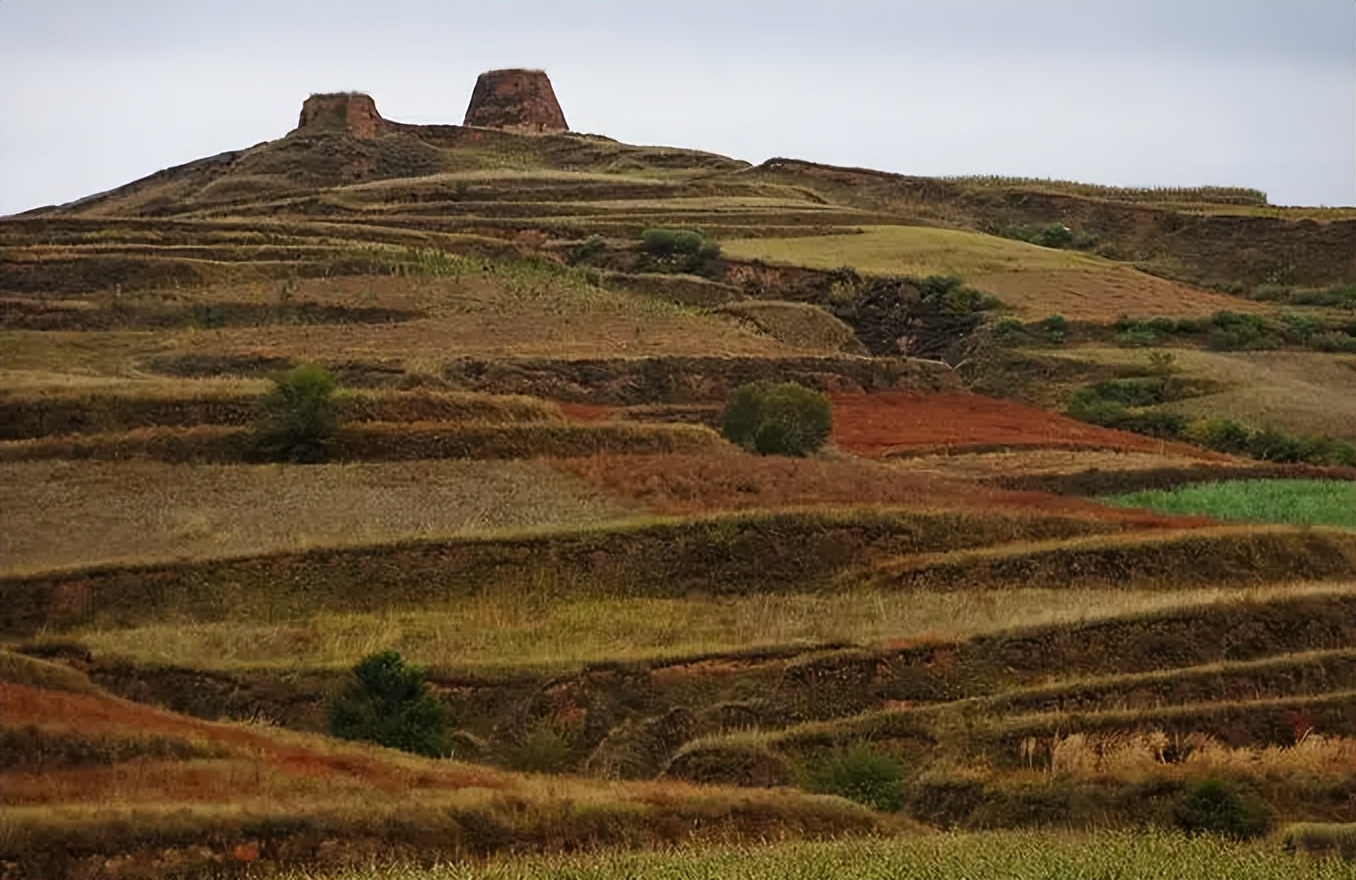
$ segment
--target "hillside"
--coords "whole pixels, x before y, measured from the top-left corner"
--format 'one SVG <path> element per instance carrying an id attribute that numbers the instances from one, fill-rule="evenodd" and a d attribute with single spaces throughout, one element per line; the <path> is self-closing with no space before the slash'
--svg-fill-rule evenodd
<path id="1" fill-rule="evenodd" d="M 749 846 L 759 861 L 928 846 L 936 829 L 1033 850 L 1074 846 L 1203 848 L 1187 831 L 1222 832 L 1212 856 L 1330 872 L 1356 818 L 1353 534 L 1342 500 L 1356 474 L 1349 382 L 1356 352 L 1356 210 L 1277 207 L 1249 188 L 1133 190 L 1057 181 L 922 178 L 776 158 L 756 165 L 696 150 L 635 146 L 572 131 L 544 73 L 516 69 L 483 75 L 462 125 L 411 125 L 384 119 L 366 94 L 311 95 L 286 136 L 186 164 L 81 200 L 0 219 L 0 791 L 6 878 L 207 876 L 294 869 L 325 877 L 365 864 L 567 867 L 575 859 L 663 860 L 663 847 L 718 861 Z M 423 757 L 335 739 L 331 706 L 362 659 L 391 649 L 419 669 L 451 720 L 451 757 Z M 822 394 L 833 419 L 824 448 L 806 457 L 755 454 L 723 436 L 723 407 L 737 386 L 792 381 Z M 309 363 L 335 379 L 334 430 L 304 463 L 260 443 L 260 416 L 288 370 Z M 1244 832 L 1192 824 L 1189 805 L 1216 786 L 1260 824 Z M 1185 514 L 1127 506 L 1125 492 L 1204 488 Z"/>

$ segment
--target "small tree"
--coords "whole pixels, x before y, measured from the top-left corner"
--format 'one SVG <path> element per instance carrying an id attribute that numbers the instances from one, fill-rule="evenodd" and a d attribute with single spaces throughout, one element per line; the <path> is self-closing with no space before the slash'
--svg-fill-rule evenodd
<path id="1" fill-rule="evenodd" d="M 840 754 L 831 758 L 809 776 L 809 787 L 814 791 L 841 796 L 880 811 L 896 812 L 903 808 L 905 800 L 903 785 L 903 767 L 898 761 L 863 744 L 854 744 Z"/>
<path id="2" fill-rule="evenodd" d="M 774 454 L 797 456 L 805 456 L 820 449 L 827 441 L 831 430 L 831 409 L 827 396 L 793 382 L 783 383 L 757 382 L 738 387 L 731 393 L 722 416 L 722 433 L 730 441 L 763 455 Z"/>
<path id="3" fill-rule="evenodd" d="M 405 664 L 397 651 L 387 650 L 364 657 L 352 670 L 354 680 L 344 693 L 329 703 L 329 723 L 332 734 L 343 739 L 369 741 L 385 746 L 428 756 L 445 757 L 453 752 L 449 730 L 450 717 L 447 708 L 430 692 L 423 668 Z"/>
<path id="4" fill-rule="evenodd" d="M 1210 777 L 1190 787 L 1174 805 L 1173 816 L 1177 826 L 1190 833 L 1207 833 L 1236 839 L 1247 840 L 1266 834 L 1274 823 L 1270 807 L 1253 793 L 1232 780 L 1220 777 Z"/>
<path id="5" fill-rule="evenodd" d="M 254 427 L 256 449 L 268 459 L 296 463 L 316 463 L 326 460 L 337 431 L 338 419 L 334 395 L 337 385 L 332 375 L 321 367 L 304 364 L 274 378 L 274 388 L 261 399 Z"/>

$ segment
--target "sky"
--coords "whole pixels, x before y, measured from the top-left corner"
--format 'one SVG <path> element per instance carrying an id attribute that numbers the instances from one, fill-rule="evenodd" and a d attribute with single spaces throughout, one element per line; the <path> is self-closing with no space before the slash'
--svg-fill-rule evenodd
<path id="1" fill-rule="evenodd" d="M 184 162 L 280 137 L 295 127 L 302 101 L 313 92 L 352 90 L 370 93 L 384 118 L 411 123 L 461 123 L 477 74 L 497 67 L 546 69 L 572 129 L 627 141 L 707 150 L 756 163 L 777 156 L 926 176 L 996 174 L 1129 186 L 1227 185 L 1261 188 L 1275 205 L 1356 205 L 1356 3 L 1345 0 L 1306 2 L 586 3 L 205 2 L 97 3 L 0 1 L 0 215 L 73 200 Z"/>

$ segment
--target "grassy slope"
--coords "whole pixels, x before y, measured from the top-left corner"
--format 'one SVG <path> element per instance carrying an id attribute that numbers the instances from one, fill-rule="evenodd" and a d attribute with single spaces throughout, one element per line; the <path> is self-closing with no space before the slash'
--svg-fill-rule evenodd
<path id="1" fill-rule="evenodd" d="M 999 762 L 1019 762 L 1012 737 L 1044 737 L 1071 759 L 1077 725 L 1112 738 L 1142 723 L 1220 730 L 1288 720 L 1287 712 L 1340 713 L 1346 694 L 1292 683 L 1306 666 L 1286 652 L 1329 648 L 1327 602 L 1343 596 L 1344 584 L 1294 584 L 1294 575 L 1348 572 L 1350 542 L 1284 530 L 1067 542 L 1082 533 L 1140 526 L 1079 503 L 987 493 L 957 482 L 896 481 L 851 462 L 812 462 L 791 472 L 696 452 L 684 483 L 680 456 L 612 457 L 557 463 L 373 465 L 308 471 L 148 464 L 8 464 L 4 506 L 42 510 L 3 530 L 5 559 L 46 570 L 124 556 L 196 555 L 200 559 L 0 582 L 7 630 L 79 636 L 101 657 L 126 657 L 134 691 L 139 663 L 290 676 L 332 671 L 375 649 L 394 646 L 448 674 L 504 675 L 503 683 L 600 664 L 580 680 L 607 681 L 614 663 L 724 650 L 730 657 L 666 669 L 672 706 L 701 709 L 709 699 L 781 695 L 791 717 L 828 718 L 895 700 L 1046 686 L 974 709 Z M 841 326 L 806 322 L 799 307 L 754 305 L 722 315 L 629 292 L 626 279 L 547 267 L 511 255 L 597 231 L 632 241 L 646 225 L 696 226 L 726 241 L 727 254 L 867 272 L 954 273 L 1007 299 L 1020 316 L 1094 319 L 1251 308 L 1101 260 L 971 233 L 892 225 L 898 218 L 840 206 L 803 186 L 756 181 L 718 157 L 632 149 L 591 139 L 485 137 L 442 156 L 449 174 L 304 192 L 280 175 L 295 159 L 296 139 L 251 151 L 241 165 L 253 178 L 131 188 L 92 208 L 108 215 L 167 195 L 208 215 L 253 187 L 278 201 L 231 206 L 239 219 L 120 221 L 23 228 L 27 248 L 6 250 L 6 278 L 72 278 L 60 307 L 157 316 L 196 304 L 247 305 L 264 315 L 287 299 L 350 310 L 389 308 L 402 319 L 297 324 L 281 312 L 257 326 L 182 323 L 160 330 L 0 331 L 0 386 L 38 394 L 55 387 L 117 386 L 120 395 L 167 396 L 142 371 L 152 356 L 229 355 L 365 361 L 437 378 L 450 358 L 730 355 L 773 357 L 840 350 Z M 556 779 L 527 782 L 483 769 L 442 766 L 276 735 L 296 761 L 268 763 L 281 747 L 258 741 L 254 754 L 186 755 L 180 764 L 34 769 L 4 781 L 32 805 L 8 810 L 12 843 L 40 874 L 66 851 L 131 855 L 123 869 L 165 870 L 200 845 L 236 861 L 314 862 L 328 852 L 363 862 L 400 846 L 423 857 L 617 842 L 629 845 L 699 839 L 794 836 L 883 827 L 857 809 L 782 791 L 734 794 L 671 784 L 631 787 Z M 751 646 L 851 641 L 867 650 L 797 656 L 768 681 L 739 675 Z M 112 743 L 50 720 L 101 717 L 95 707 L 49 703 L 47 746 L 97 753 Z M 1126 822 L 1136 791 L 1079 770 L 1078 782 L 1100 792 L 1073 814 Z M 612 498 L 683 514 L 750 506 L 784 510 L 583 528 L 619 513 Z M 1027 801 L 1010 799 L 1005 776 L 991 794 L 996 815 L 1033 815 L 1071 792 L 1050 781 Z M 1200 705 L 1111 711 L 1135 687 L 1201 696 Z M 900 655 L 881 668 L 886 690 L 857 692 L 846 678 L 883 643 Z M 510 743 L 541 700 L 505 685 L 500 727 Z M 848 586 L 891 559 L 877 576 L 973 589 L 938 592 Z M 408 535 L 548 525 L 549 533 L 412 542 Z M 1104 702 L 1085 724 L 1041 703 L 1076 692 Z M 89 293 L 85 279 L 113 283 L 119 272 L 157 281 L 150 292 Z M 1102 586 L 1155 573 L 1158 590 L 1065 590 L 1071 574 Z M 1234 711 L 1229 687 L 1266 678 L 1268 704 Z M 1202 670 L 1196 653 L 1228 648 L 1261 665 Z M 168 722 L 133 713 L 119 740 L 138 740 Z M 916 508 L 950 492 L 967 513 L 929 515 Z M 862 504 L 882 505 L 868 512 L 786 511 L 786 506 Z M 982 761 L 940 781 L 943 788 L 987 773 Z M 590 705 L 603 726 L 614 697 L 604 686 Z M 1198 568 L 1225 586 L 1184 586 Z M 623 734 L 647 722 L 643 707 L 616 727 Z M 1248 600 L 1297 599 L 1293 614 Z M 368 545 L 297 553 L 309 542 Z M 1344 784 L 1334 765 L 1315 762 L 1332 787 Z M 1211 760 L 1226 769 L 1251 757 L 1243 751 Z M 301 168 L 323 186 L 336 168 Z M 1133 615 L 1156 611 L 1168 616 L 1146 628 Z M 1014 625 L 1049 625 L 1049 631 L 999 633 Z M 413 440 L 408 425 L 375 440 Z M 472 260 L 431 255 L 430 248 L 476 255 Z M 1267 587 L 1238 590 L 1239 572 Z M 1177 769 L 1145 770 L 1175 785 Z M 977 636 L 983 647 L 937 645 Z M 214 734 L 193 726 L 188 747 Z M 1060 588 L 1032 588 L 1032 571 Z M 1275 788 L 1293 801 L 1306 790 Z"/>
<path id="2" fill-rule="evenodd" d="M 1169 404 L 1165 408 L 1194 417 L 1227 418 L 1257 427 L 1272 427 L 1300 434 L 1323 434 L 1350 439 L 1356 436 L 1356 398 L 1348 390 L 1355 375 L 1352 356 L 1290 351 L 1250 352 L 1213 352 L 1189 349 L 1170 349 L 1182 377 L 1217 383 L 1219 391 Z M 1099 347 L 1081 347 L 1064 350 L 1052 349 L 1040 353 L 1061 359 L 1102 365 L 1143 367 L 1147 359 L 1143 350 Z"/>
<path id="3" fill-rule="evenodd" d="M 116 859 L 124 870 L 200 873 L 261 861 L 271 866 L 384 860 L 415 847 L 423 856 L 450 859 L 521 848 L 552 849 L 604 844 L 679 842 L 701 825 L 735 838 L 754 837 L 769 826 L 809 836 L 868 832 L 880 826 L 868 812 L 841 801 L 788 795 L 760 796 L 668 784 L 625 785 L 562 779 L 550 783 L 453 762 L 421 759 L 381 749 L 337 744 L 319 737 L 196 720 L 99 694 L 41 689 L 1 682 L 6 709 L 0 732 L 6 741 L 4 828 L 0 856 L 23 877 L 81 876 Z"/>
<path id="4" fill-rule="evenodd" d="M 973 286 L 998 296 L 1022 318 L 1035 319 L 1058 313 L 1072 320 L 1113 320 L 1120 315 L 1158 315 L 1168 302 L 1173 314 L 1201 315 L 1227 308 L 1247 310 L 1252 307 L 1233 298 L 1194 289 L 1140 273 L 1125 266 L 1075 252 L 1043 248 L 1023 242 L 970 232 L 915 226 L 866 227 L 860 234 L 772 239 L 768 238 L 725 240 L 721 246 L 732 256 L 829 270 L 847 266 L 863 273 L 924 277 L 930 275 L 959 275 Z"/>

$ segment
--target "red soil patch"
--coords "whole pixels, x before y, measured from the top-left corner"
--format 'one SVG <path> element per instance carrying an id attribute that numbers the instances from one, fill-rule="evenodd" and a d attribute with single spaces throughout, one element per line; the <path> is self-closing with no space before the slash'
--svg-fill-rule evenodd
<path id="1" fill-rule="evenodd" d="M 789 507 L 849 507 L 880 506 L 991 511 L 999 513 L 1063 515 L 1123 523 L 1129 526 L 1183 528 L 1211 523 L 1203 518 L 1170 517 L 1142 511 L 1111 507 L 1072 497 L 1060 497 L 1037 492 L 1004 490 L 915 472 L 870 460 L 766 457 L 731 451 L 718 454 L 605 455 L 555 460 L 551 465 L 585 480 L 607 494 L 655 512 L 680 515 L 725 510 L 770 509 Z"/>
<path id="2" fill-rule="evenodd" d="M 567 418 L 577 421 L 588 422 L 602 421 L 611 417 L 614 412 L 614 408 L 606 406 L 571 402 L 556 402 L 560 410 Z"/>
<path id="3" fill-rule="evenodd" d="M 503 788 L 509 780 L 494 771 L 462 765 L 451 767 L 407 767 L 343 745 L 310 747 L 289 743 L 263 733 L 228 724 L 203 721 L 164 710 L 108 696 L 90 696 L 0 682 L 0 703 L 3 707 L 3 725 L 10 727 L 30 725 L 66 730 L 93 737 L 103 735 L 144 736 L 156 735 L 191 739 L 222 746 L 243 757 L 255 756 L 270 766 L 271 771 L 295 777 L 348 777 L 381 790 L 398 790 L 416 787 L 458 788 L 463 787 Z"/>
<path id="4" fill-rule="evenodd" d="M 1197 458 L 1218 460 L 1223 457 L 1183 444 L 1167 442 L 1131 433 L 1103 428 L 1013 402 L 961 392 L 927 394 L 915 392 L 832 394 L 833 414 L 832 442 L 839 448 L 860 455 L 879 457 L 895 454 L 919 454 L 944 450 L 969 451 L 1019 448 L 1100 449 L 1160 453 L 1169 451 Z"/>

